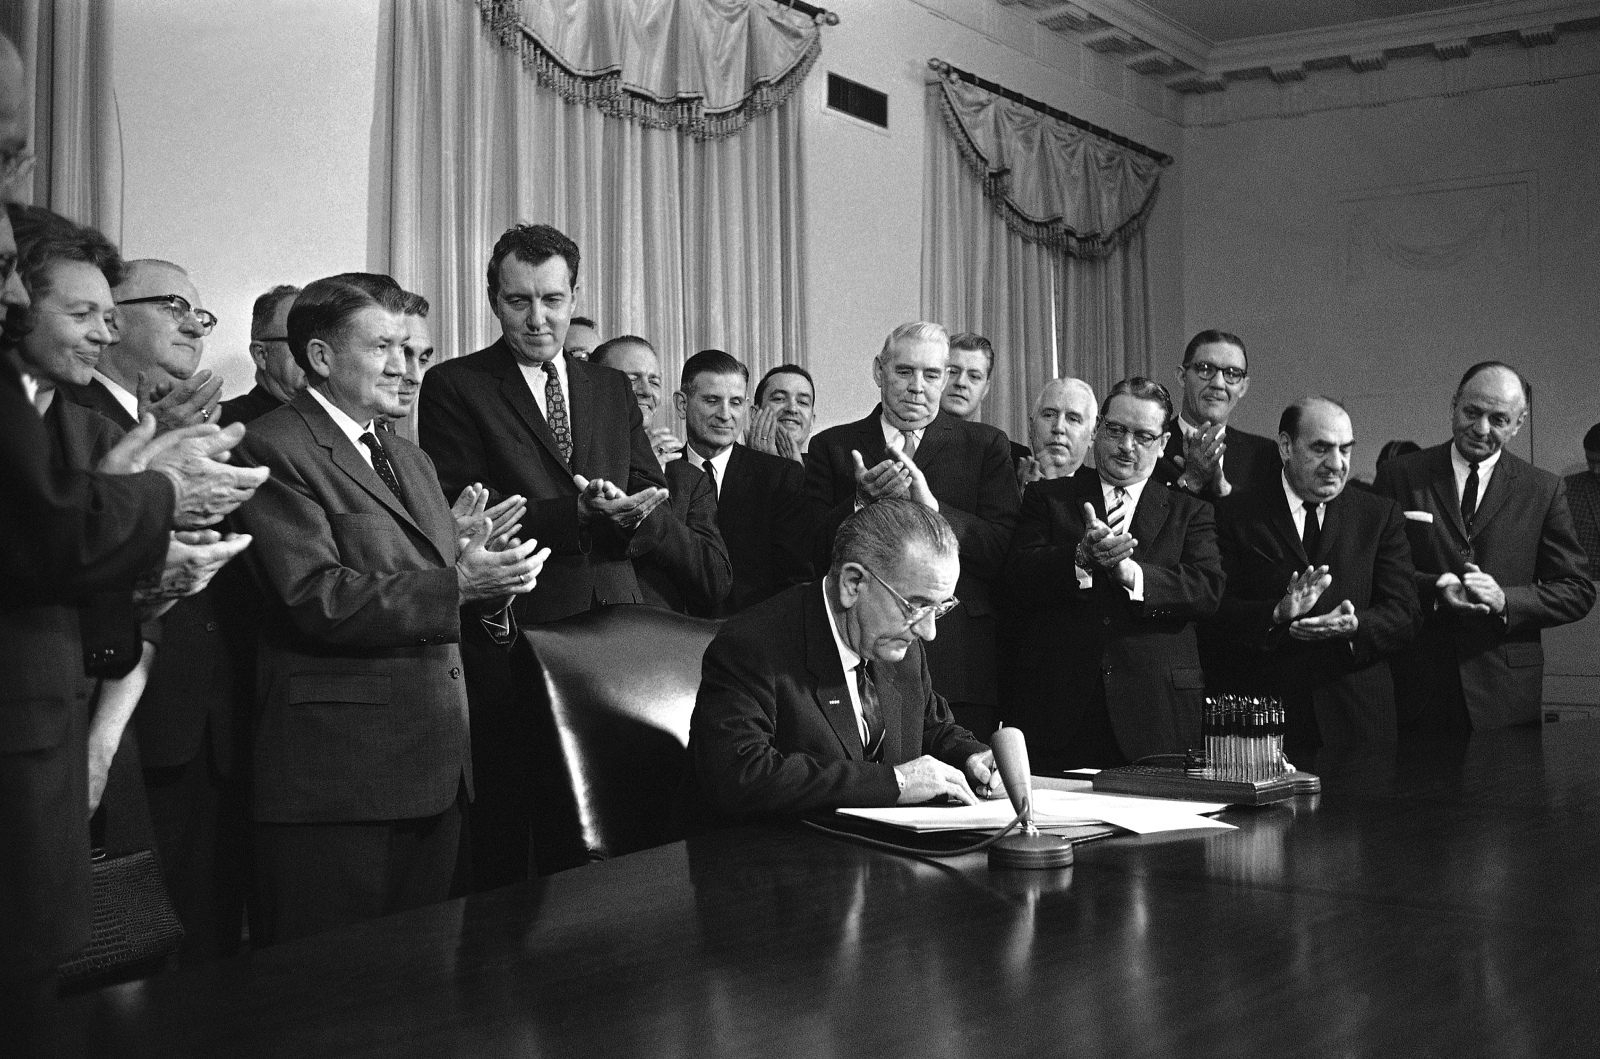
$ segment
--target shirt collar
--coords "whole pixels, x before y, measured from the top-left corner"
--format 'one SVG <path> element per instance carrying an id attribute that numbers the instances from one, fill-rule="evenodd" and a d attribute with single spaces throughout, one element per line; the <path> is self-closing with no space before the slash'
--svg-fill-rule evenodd
<path id="1" fill-rule="evenodd" d="M 1103 498 L 1108 508 L 1112 497 L 1116 489 L 1121 488 L 1128 494 L 1130 503 L 1136 508 L 1143 491 L 1151 477 L 1147 477 L 1131 485 L 1118 485 L 1101 478 L 1099 479 L 1102 490 Z"/>
<path id="2" fill-rule="evenodd" d="M 904 446 L 904 439 L 902 431 L 889 422 L 885 414 L 880 414 L 880 424 L 887 447 L 898 450 Z M 920 445 L 926 429 L 925 427 L 910 431 Z"/>
<path id="3" fill-rule="evenodd" d="M 730 446 L 709 461 L 715 469 L 719 488 L 726 475 L 727 467 L 730 461 L 734 445 Z M 697 468 L 702 468 L 707 461 L 687 443 L 683 450 L 689 463 Z"/>
<path id="4" fill-rule="evenodd" d="M 1306 506 L 1306 502 L 1294 491 L 1285 473 L 1280 470 L 1280 480 L 1287 499 L 1290 513 L 1292 517 Z M 1319 505 L 1327 503 L 1319 501 Z"/>
<path id="5" fill-rule="evenodd" d="M 838 584 L 830 573 L 824 579 L 822 585 L 824 597 L 823 601 L 831 632 L 846 676 L 850 676 L 860 664 L 861 656 L 848 646 L 842 637 L 834 612 L 833 601 Z"/>
<path id="6" fill-rule="evenodd" d="M 1459 475 L 1463 477 L 1470 473 L 1471 465 L 1462 455 L 1452 440 L 1449 446 L 1453 466 Z M 1480 477 L 1492 471 L 1501 455 L 1504 449 L 1496 451 L 1493 455 L 1479 462 L 1478 467 Z"/>
<path id="7" fill-rule="evenodd" d="M 547 376 L 542 363 L 538 364 L 529 364 L 514 355 L 514 359 L 530 386 L 543 401 Z M 565 352 L 559 352 L 548 363 L 554 364 L 557 376 L 564 395 L 568 392 L 568 377 Z"/>
<path id="8" fill-rule="evenodd" d="M 351 417 L 315 388 L 311 388 L 307 391 L 321 404 L 342 432 L 346 434 L 359 453 L 366 451 L 361 445 L 360 440 L 361 436 L 372 431 L 371 420 L 365 425 L 359 424 Z"/>
<path id="9" fill-rule="evenodd" d="M 92 372 L 93 379 L 101 383 L 111 395 L 126 411 L 131 418 L 138 421 L 138 400 L 136 395 L 130 392 L 120 384 L 97 370 Z"/>

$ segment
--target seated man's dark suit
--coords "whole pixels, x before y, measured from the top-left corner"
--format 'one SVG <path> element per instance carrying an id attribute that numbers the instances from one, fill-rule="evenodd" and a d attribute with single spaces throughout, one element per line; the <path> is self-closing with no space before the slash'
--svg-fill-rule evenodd
<path id="1" fill-rule="evenodd" d="M 1275 488 L 1281 472 L 1281 462 L 1275 441 L 1270 438 L 1245 432 L 1228 425 L 1224 433 L 1223 473 L 1232 488 L 1231 497 Z M 1169 441 L 1151 476 L 1168 488 L 1174 488 L 1183 471 L 1184 441 L 1181 424 L 1175 419 L 1169 426 Z"/>
<path id="2" fill-rule="evenodd" d="M 937 638 L 927 645 L 928 664 L 937 690 L 950 702 L 995 706 L 997 700 L 996 624 L 992 582 L 999 576 L 1016 523 L 1019 500 L 1009 441 L 1002 431 L 984 424 L 964 421 L 941 411 L 926 429 L 913 458 L 959 541 L 961 571 L 955 594 L 961 603 L 940 621 Z M 834 533 L 855 508 L 856 484 L 851 450 L 859 451 L 869 469 L 887 458 L 880 404 L 863 420 L 830 428 L 813 438 L 806 460 L 807 488 L 821 521 L 815 555 L 819 570 L 828 568 Z"/>
<path id="3" fill-rule="evenodd" d="M 263 825 L 388 824 L 396 835 L 434 819 L 450 833 L 411 864 L 408 878 L 392 877 L 385 842 L 350 876 L 322 878 L 309 831 L 262 827 L 259 837 L 274 942 L 447 897 L 455 862 L 458 795 L 472 785 L 466 692 L 461 670 L 457 539 L 453 517 L 427 455 L 398 435 L 382 439 L 405 501 L 398 499 L 311 393 L 255 421 L 241 447 L 242 461 L 270 467 L 273 476 L 235 516 L 241 528 L 255 537 L 249 555 L 268 600 L 259 650 L 258 719 L 254 742 L 253 817 Z M 372 833 L 347 829 L 325 835 Z"/>
<path id="4" fill-rule="evenodd" d="M 140 577 L 161 568 L 173 519 L 174 487 L 161 472 L 114 477 L 53 468 L 49 437 L 23 386 L 14 352 L 0 355 L 0 851 L 0 983 L 40 977 L 77 951 L 88 938 L 90 915 L 89 831 L 86 808 L 87 718 L 78 698 L 83 670 L 76 599 L 94 592 L 130 589 Z"/>
<path id="5" fill-rule="evenodd" d="M 237 422 L 248 423 L 261 416 L 282 406 L 282 402 L 263 386 L 258 383 L 247 393 L 223 402 L 219 405 L 218 414 L 215 420 L 220 426 L 227 426 Z"/>
<path id="6" fill-rule="evenodd" d="M 635 560 L 635 572 L 646 603 L 699 617 L 715 617 L 734 581 L 725 542 L 718 528 L 718 500 L 708 477 L 682 459 L 670 462 L 664 470 L 670 494 L 668 503 L 673 519 L 689 533 L 672 533 L 664 538 L 662 545 Z"/>
<path id="7" fill-rule="evenodd" d="M 719 614 L 725 616 L 740 612 L 793 584 L 809 582 L 814 575 L 812 552 L 815 530 L 815 506 L 806 494 L 804 469 L 796 461 L 754 450 L 735 442 L 729 456 L 726 473 L 717 498 L 717 522 L 727 546 L 733 569 L 733 587 Z"/>
<path id="8" fill-rule="evenodd" d="M 248 857 L 243 845 L 247 822 L 242 785 L 234 782 L 238 726 L 248 724 L 252 691 L 254 641 L 236 630 L 248 624 L 247 608 L 256 601 L 245 562 L 227 565 L 203 592 L 177 600 L 160 621 L 160 645 L 134 719 L 159 857 L 173 903 L 186 932 L 185 955 L 229 955 L 238 951 Z M 138 424 L 99 379 L 83 385 L 64 387 L 62 392 L 127 432 Z"/>
<path id="9" fill-rule="evenodd" d="M 1144 600 L 1138 603 L 1105 573 L 1095 572 L 1091 587 L 1079 589 L 1074 558 L 1085 532 L 1084 503 L 1091 503 L 1101 520 L 1107 518 L 1098 473 L 1083 467 L 1074 477 L 1030 483 L 1006 568 L 1005 589 L 1023 629 L 1014 701 L 1002 704 L 1001 719 L 1025 730 L 1034 764 L 1049 767 L 1119 764 L 1153 754 L 1183 752 L 1199 739 L 1205 692 L 1194 623 L 1213 614 L 1221 597 L 1224 579 L 1211 505 L 1148 479 L 1131 518 L 1130 533 L 1138 543 L 1131 557 L 1143 568 Z M 1103 760 L 1084 760 L 1090 745 Z"/>
<path id="10" fill-rule="evenodd" d="M 425 375 L 419 398 L 419 441 L 436 465 L 448 504 L 475 481 L 489 489 L 492 504 L 512 494 L 527 498 L 522 535 L 552 549 L 533 591 L 516 598 L 514 613 L 519 624 L 550 622 L 609 603 L 645 602 L 632 560 L 657 548 L 670 536 L 686 537 L 689 533 L 664 503 L 629 535 L 603 520 L 580 526 L 574 475 L 606 479 L 627 493 L 667 484 L 649 441 L 630 383 L 622 372 L 564 355 L 568 384 L 567 408 L 572 438 L 572 459 L 569 467 L 511 350 L 502 339 L 486 349 L 435 365 Z M 478 797 L 472 808 L 472 853 L 477 886 L 486 888 L 526 879 L 529 859 L 531 733 L 526 712 L 512 707 L 517 695 L 507 655 L 470 627 L 462 643 L 469 677 Z"/>
<path id="11" fill-rule="evenodd" d="M 867 762 L 838 649 L 827 619 L 824 580 L 790 588 L 727 621 L 705 653 L 699 691 L 691 722 L 690 748 L 700 790 L 714 811 L 726 816 L 799 813 L 843 807 L 892 806 L 900 795 L 894 767 L 928 753 L 960 770 L 969 757 L 988 749 L 955 723 L 945 700 L 934 691 L 919 640 L 896 665 L 874 662 L 885 733 L 880 761 Z"/>
<path id="12" fill-rule="evenodd" d="M 1539 722 L 1542 699 L 1543 657 L 1540 629 L 1583 619 L 1595 601 L 1595 585 L 1583 574 L 1585 557 L 1577 539 L 1561 479 L 1503 450 L 1476 508 L 1470 539 L 1463 525 L 1448 442 L 1383 463 L 1375 477 L 1374 492 L 1394 500 L 1405 510 L 1417 591 L 1426 621 L 1417 639 L 1392 662 L 1401 731 L 1460 732 Z M 1504 616 L 1458 616 L 1439 596 L 1435 581 L 1447 571 L 1461 575 L 1468 560 L 1496 579 L 1506 595 Z"/>
<path id="13" fill-rule="evenodd" d="M 1395 698 L 1387 659 L 1413 639 L 1422 622 L 1402 513 L 1391 500 L 1346 488 L 1324 508 L 1317 555 L 1307 557 L 1281 485 L 1276 492 L 1263 489 L 1218 508 L 1218 539 L 1227 580 L 1223 600 L 1214 618 L 1201 626 L 1202 654 L 1211 690 L 1283 697 L 1291 731 L 1315 732 L 1322 745 L 1333 747 L 1394 740 L 1396 732 Z M 1287 625 L 1274 625 L 1273 612 L 1291 579 L 1311 565 L 1327 565 L 1333 581 L 1307 616 L 1325 615 L 1349 599 L 1359 624 L 1354 639 L 1311 643 L 1290 638 Z"/>

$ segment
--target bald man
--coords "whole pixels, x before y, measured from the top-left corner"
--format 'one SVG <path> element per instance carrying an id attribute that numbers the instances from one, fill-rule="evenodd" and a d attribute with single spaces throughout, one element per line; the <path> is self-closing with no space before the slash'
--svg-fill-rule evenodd
<path id="1" fill-rule="evenodd" d="M 1084 380 L 1068 377 L 1060 377 L 1048 381 L 1041 390 L 1030 417 L 1029 430 L 1032 453 L 1019 458 L 1017 467 L 1019 487 L 1023 488 L 1035 481 L 1072 477 L 1083 465 L 1090 450 L 1097 417 L 1097 400 L 1092 388 Z"/>
<path id="2" fill-rule="evenodd" d="M 1394 660 L 1393 669 L 1401 730 L 1453 734 L 1540 722 L 1543 668 L 1542 629 L 1581 620 L 1594 605 L 1595 587 L 1583 573 L 1584 560 L 1561 479 L 1503 450 L 1528 414 L 1530 388 L 1515 368 L 1491 360 L 1473 365 L 1464 374 L 1451 401 L 1452 440 L 1384 463 L 1378 470 L 1373 491 L 1397 501 L 1403 508 L 1425 623 L 1415 643 Z"/>
<path id="3" fill-rule="evenodd" d="M 1393 740 L 1397 734 L 1395 698 L 1387 660 L 1414 638 L 1421 622 L 1403 516 L 1395 501 L 1346 487 L 1355 438 L 1349 414 L 1335 400 L 1313 396 L 1294 402 L 1281 415 L 1277 443 L 1282 465 L 1278 491 L 1261 490 L 1218 506 L 1218 542 L 1227 579 L 1223 599 L 1215 617 L 1201 626 L 1201 647 L 1208 688 L 1277 696 L 1284 700 L 1288 724 L 1286 749 L 1292 761 L 1323 745 L 1334 747 Z"/>

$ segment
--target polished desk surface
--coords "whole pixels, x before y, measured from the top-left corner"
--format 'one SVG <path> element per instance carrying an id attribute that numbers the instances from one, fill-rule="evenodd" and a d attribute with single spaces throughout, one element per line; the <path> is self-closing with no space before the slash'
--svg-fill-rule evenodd
<path id="1" fill-rule="evenodd" d="M 1014 1056 L 1600 1056 L 1600 721 L 1484 734 L 1465 744 L 1375 749 L 1300 762 L 1324 776 L 1321 798 L 1224 814 L 1239 831 L 1106 839 L 1078 847 L 1076 867 L 1055 872 L 992 871 L 981 854 L 938 865 L 872 851 L 803 831 L 764 826 L 717 833 L 533 882 L 79 998 L 73 1009 L 103 1055 L 176 1056 Z"/>

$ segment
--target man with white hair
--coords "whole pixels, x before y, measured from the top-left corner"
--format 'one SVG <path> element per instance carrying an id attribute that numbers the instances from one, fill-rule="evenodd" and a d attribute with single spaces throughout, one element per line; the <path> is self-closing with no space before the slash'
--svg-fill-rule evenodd
<path id="1" fill-rule="evenodd" d="M 990 582 L 1000 573 L 1016 522 L 1019 504 L 1008 438 L 995 427 L 956 418 L 939 408 L 949 360 L 949 338 L 942 325 L 918 321 L 896 327 L 871 365 L 882 402 L 864 419 L 825 430 L 813 439 L 807 458 L 807 490 L 823 508 L 818 555 L 819 566 L 827 562 L 836 529 L 853 511 L 886 497 L 910 497 L 941 513 L 959 540 L 961 573 L 956 593 L 960 601 L 941 625 L 939 638 L 928 646 L 928 661 L 935 688 L 950 701 L 958 719 L 981 738 L 992 728 L 997 697 L 996 625 Z"/>
<path id="2" fill-rule="evenodd" d="M 1060 377 L 1048 381 L 1040 391 L 1029 420 L 1029 435 L 1031 454 L 1019 458 L 1017 470 L 1019 488 L 1024 488 L 1033 481 L 1072 477 L 1082 468 L 1090 449 L 1097 417 L 1097 400 L 1092 388 L 1082 380 L 1070 377 Z"/>

